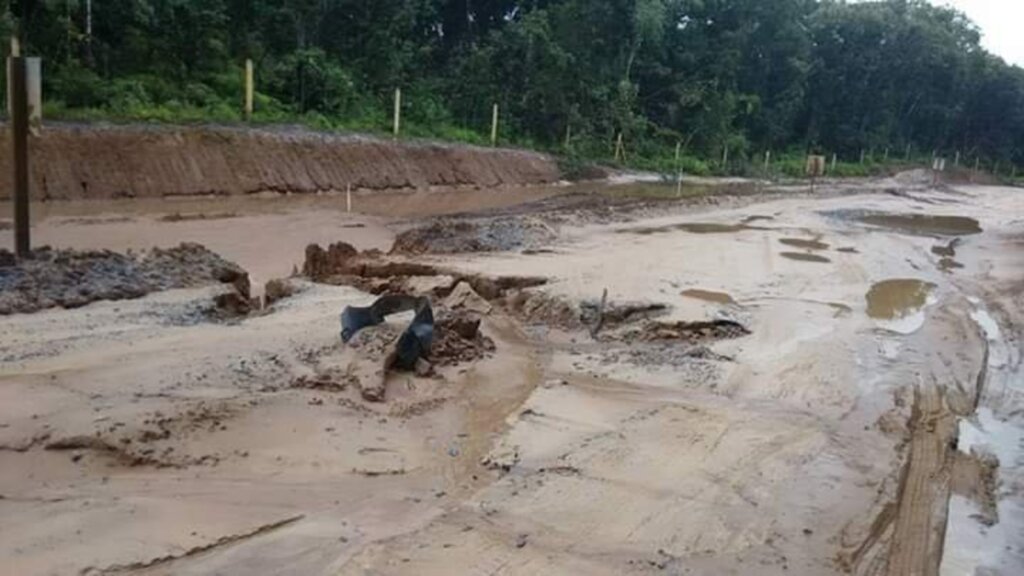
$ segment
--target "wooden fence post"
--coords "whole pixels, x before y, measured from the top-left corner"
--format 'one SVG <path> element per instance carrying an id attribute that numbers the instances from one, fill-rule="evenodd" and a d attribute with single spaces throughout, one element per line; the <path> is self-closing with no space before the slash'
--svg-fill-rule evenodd
<path id="1" fill-rule="evenodd" d="M 396 88 L 394 96 L 394 105 L 393 128 L 393 135 L 396 140 L 399 137 L 400 131 L 402 95 L 400 88 Z"/>
<path id="2" fill-rule="evenodd" d="M 496 146 L 498 134 L 499 112 L 499 106 L 496 102 L 493 106 L 492 115 L 491 140 L 491 145 Z"/>
<path id="3" fill-rule="evenodd" d="M 251 121 L 254 110 L 254 71 L 252 59 L 246 59 L 245 64 L 245 83 L 244 106 L 244 115 L 246 121 Z"/>
<path id="4" fill-rule="evenodd" d="M 9 63 L 11 86 L 11 126 L 13 158 L 15 253 L 19 260 L 31 258 L 29 199 L 29 173 L 28 140 L 29 125 L 28 110 L 28 94 L 26 76 L 26 58 L 18 56 L 10 58 Z"/>

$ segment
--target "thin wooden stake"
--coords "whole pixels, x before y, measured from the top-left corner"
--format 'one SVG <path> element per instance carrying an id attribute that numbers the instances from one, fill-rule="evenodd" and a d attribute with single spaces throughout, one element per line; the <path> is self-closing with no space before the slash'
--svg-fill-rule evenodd
<path id="1" fill-rule="evenodd" d="M 347 212 L 350 213 L 352 212 L 352 198 L 351 183 L 348 183 L 346 191 L 346 200 Z"/>
<path id="2" fill-rule="evenodd" d="M 244 113 L 246 121 L 251 121 L 254 110 L 254 71 L 252 59 L 246 59 L 245 64 L 245 83 L 244 106 Z"/>
<path id="3" fill-rule="evenodd" d="M 680 159 L 681 161 L 681 153 L 682 143 L 678 140 L 675 149 L 675 164 L 677 175 L 676 197 L 681 197 L 682 193 L 682 169 Z"/>
<path id="4" fill-rule="evenodd" d="M 398 138 L 400 134 L 401 110 L 402 96 L 400 88 L 396 88 L 394 98 L 393 134 L 394 138 Z"/>
<path id="5" fill-rule="evenodd" d="M 499 106 L 496 102 L 493 106 L 492 117 L 491 138 L 491 142 L 492 146 L 496 146 L 497 142 L 498 131 L 499 115 Z"/>
<path id="6" fill-rule="evenodd" d="M 764 166 L 764 172 L 767 174 L 769 170 L 771 161 L 771 151 L 766 151 L 765 153 Z"/>
<path id="7" fill-rule="evenodd" d="M 831 168 L 830 173 L 834 174 L 836 170 L 837 164 L 837 154 L 833 153 L 831 161 Z"/>

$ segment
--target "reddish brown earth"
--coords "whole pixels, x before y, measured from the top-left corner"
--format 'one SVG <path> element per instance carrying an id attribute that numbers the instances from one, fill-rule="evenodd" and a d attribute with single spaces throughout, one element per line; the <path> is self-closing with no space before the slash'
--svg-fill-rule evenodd
<path id="1" fill-rule="evenodd" d="M 295 128 L 251 130 L 226 127 L 173 127 L 48 124 L 41 137 L 32 141 L 32 193 L 40 200 L 96 199 L 212 195 L 241 195 L 265 192 L 305 193 L 369 189 L 418 189 L 467 186 L 486 187 L 550 183 L 559 180 L 559 171 L 554 158 L 533 152 L 403 141 L 395 142 L 366 137 L 325 134 Z M 0 138 L 0 173 L 11 173 L 9 138 Z M 11 198 L 7 185 L 0 188 L 0 199 Z"/>

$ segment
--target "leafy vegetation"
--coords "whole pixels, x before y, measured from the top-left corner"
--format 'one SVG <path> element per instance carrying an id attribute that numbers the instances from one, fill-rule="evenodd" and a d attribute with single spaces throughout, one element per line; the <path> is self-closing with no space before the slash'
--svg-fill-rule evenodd
<path id="1" fill-rule="evenodd" d="M 966 163 L 980 157 L 985 166 L 1024 165 L 1024 72 L 981 49 L 978 29 L 960 13 L 919 0 L 883 0 L 853 3 L 837 0 L 10 0 L 0 14 L 0 36 L 6 37 L 20 24 L 28 52 L 45 58 L 44 90 L 48 117 L 176 122 L 241 122 L 244 59 L 255 60 L 257 83 L 255 122 L 299 122 L 324 130 L 388 131 L 394 88 L 404 90 L 403 134 L 479 143 L 488 142 L 492 103 L 501 104 L 501 139 L 505 143 L 564 152 L 569 165 L 587 159 L 613 160 L 617 135 L 623 134 L 625 165 L 675 172 L 675 147 L 680 144 L 683 168 L 690 173 L 759 172 L 765 149 L 777 156 L 770 169 L 782 175 L 800 175 L 806 151 L 840 155 L 837 172 L 855 174 L 884 169 L 883 150 L 895 161 L 960 151 Z"/>

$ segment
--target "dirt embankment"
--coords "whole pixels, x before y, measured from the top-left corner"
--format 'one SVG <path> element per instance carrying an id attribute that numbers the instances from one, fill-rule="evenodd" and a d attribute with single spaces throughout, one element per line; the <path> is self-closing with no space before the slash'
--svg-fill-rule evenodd
<path id="1" fill-rule="evenodd" d="M 32 141 L 31 171 L 33 196 L 40 200 L 93 199 L 206 195 L 241 195 L 265 192 L 300 193 L 353 190 L 422 189 L 431 187 L 523 185 L 552 183 L 561 177 L 556 161 L 549 156 L 525 151 L 409 142 L 398 143 L 366 137 L 332 135 L 297 129 L 244 129 L 224 127 L 120 127 L 48 124 L 41 137 Z M 0 139 L 0 173 L 10 173 L 11 152 L 9 138 Z M 0 199 L 10 199 L 9 187 L 0 187 Z"/>

